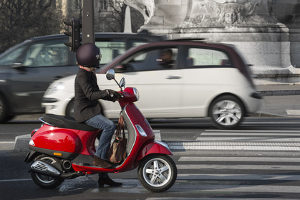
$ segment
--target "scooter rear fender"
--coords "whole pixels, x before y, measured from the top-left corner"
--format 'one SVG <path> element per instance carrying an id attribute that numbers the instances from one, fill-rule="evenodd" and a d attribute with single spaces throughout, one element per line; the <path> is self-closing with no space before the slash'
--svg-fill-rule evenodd
<path id="1" fill-rule="evenodd" d="M 145 157 L 151 154 L 159 154 L 172 155 L 172 153 L 169 148 L 167 144 L 163 142 L 159 141 L 154 141 L 144 146 L 137 157 L 137 161 L 139 161 L 143 159 Z"/>

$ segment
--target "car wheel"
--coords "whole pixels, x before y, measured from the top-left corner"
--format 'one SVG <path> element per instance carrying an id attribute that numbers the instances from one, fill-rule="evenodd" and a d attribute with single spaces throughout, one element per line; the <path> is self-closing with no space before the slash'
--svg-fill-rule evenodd
<path id="1" fill-rule="evenodd" d="M 232 129 L 238 127 L 241 122 L 243 119 L 245 114 L 245 110 L 243 105 L 241 101 L 237 98 L 233 96 L 229 95 L 225 95 L 220 97 L 219 97 L 212 102 L 209 109 L 209 115 L 212 121 L 218 128 L 225 129 Z"/>
<path id="2" fill-rule="evenodd" d="M 0 123 L 4 123 L 10 120 L 11 119 L 8 110 L 8 106 L 5 99 L 1 96 L 0 97 Z"/>

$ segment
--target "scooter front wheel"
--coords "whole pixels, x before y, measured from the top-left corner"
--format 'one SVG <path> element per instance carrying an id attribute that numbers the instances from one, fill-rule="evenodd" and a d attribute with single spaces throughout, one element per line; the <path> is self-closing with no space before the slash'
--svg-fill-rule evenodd
<path id="1" fill-rule="evenodd" d="M 177 169 L 175 164 L 173 160 L 168 156 L 167 155 L 153 154 L 143 159 L 139 165 L 138 174 L 139 179 L 143 186 L 148 190 L 154 192 L 162 192 L 167 190 L 175 183 L 177 176 Z"/>
<path id="2" fill-rule="evenodd" d="M 49 175 L 45 175 L 35 172 L 31 172 L 31 177 L 35 184 L 42 188 L 47 189 L 51 189 L 55 188 L 61 184 L 64 180 L 62 178 L 47 176 Z M 56 161 L 54 158 L 43 155 L 42 155 L 38 157 L 34 160 L 41 160 L 50 164 L 54 164 Z"/>

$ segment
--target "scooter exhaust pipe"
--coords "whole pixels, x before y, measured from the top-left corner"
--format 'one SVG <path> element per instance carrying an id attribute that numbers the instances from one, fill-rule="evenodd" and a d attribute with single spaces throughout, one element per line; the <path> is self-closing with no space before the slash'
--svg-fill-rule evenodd
<path id="1" fill-rule="evenodd" d="M 54 177 L 57 177 L 61 175 L 61 172 L 51 165 L 45 162 L 38 160 L 39 161 L 35 161 L 31 166 L 31 171 L 42 174 Z"/>

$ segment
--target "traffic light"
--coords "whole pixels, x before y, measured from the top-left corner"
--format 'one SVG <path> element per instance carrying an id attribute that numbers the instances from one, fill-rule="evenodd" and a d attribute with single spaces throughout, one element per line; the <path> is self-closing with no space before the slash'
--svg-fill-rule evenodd
<path id="1" fill-rule="evenodd" d="M 70 50 L 74 52 L 78 49 L 81 44 L 81 39 L 80 35 L 81 29 L 81 23 L 79 19 L 72 18 L 71 22 L 65 21 L 64 22 L 67 26 L 71 26 L 71 32 L 64 32 L 65 35 L 69 36 L 69 42 L 65 43 L 66 46 L 70 47 Z"/>

